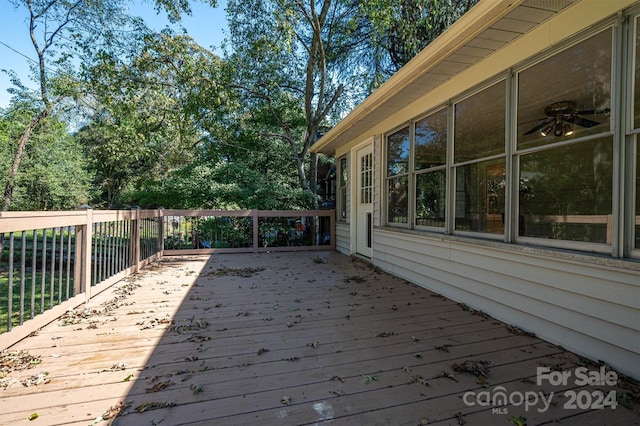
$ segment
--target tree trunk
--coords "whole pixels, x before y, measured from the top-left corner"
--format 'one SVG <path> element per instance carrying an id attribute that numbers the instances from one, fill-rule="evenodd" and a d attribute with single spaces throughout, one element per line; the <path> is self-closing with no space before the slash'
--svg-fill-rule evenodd
<path id="1" fill-rule="evenodd" d="M 21 162 L 23 158 L 26 145 L 30 139 L 32 134 L 35 129 L 42 121 L 48 117 L 51 112 L 51 108 L 46 108 L 34 118 L 24 130 L 18 142 L 18 145 L 15 152 L 12 164 L 9 170 L 7 181 L 5 188 L 3 202 L 0 211 L 7 211 L 10 207 L 13 200 L 13 193 L 15 182 Z"/>
<path id="2" fill-rule="evenodd" d="M 313 201 L 313 209 L 319 209 L 318 199 L 317 195 L 318 195 L 318 153 L 311 153 L 310 157 L 310 174 L 309 178 L 310 182 L 310 188 L 314 196 Z"/>

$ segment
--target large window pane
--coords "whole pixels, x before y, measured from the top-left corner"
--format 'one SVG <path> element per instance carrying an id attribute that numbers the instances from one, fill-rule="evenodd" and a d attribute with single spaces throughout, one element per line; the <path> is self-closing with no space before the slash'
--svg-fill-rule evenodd
<path id="1" fill-rule="evenodd" d="M 460 102 L 455 105 L 454 158 L 454 162 L 458 163 L 503 153 L 505 149 L 505 82 L 502 81 Z"/>
<path id="2" fill-rule="evenodd" d="M 388 176 L 391 176 L 408 173 L 409 163 L 409 128 L 407 127 L 392 134 L 387 137 L 387 170 Z"/>
<path id="3" fill-rule="evenodd" d="M 483 232 L 500 234 L 504 233 L 505 183 L 505 159 L 476 163 L 456 168 L 456 208 L 455 229 L 461 231 Z"/>
<path id="4" fill-rule="evenodd" d="M 605 138 L 524 155 L 520 159 L 519 235 L 523 236 L 598 243 L 610 243 L 612 212 L 612 178 L 613 162 L 612 139 Z"/>
<path id="5" fill-rule="evenodd" d="M 444 227 L 445 223 L 446 197 L 445 198 L 446 188 L 446 174 L 445 170 L 436 170 L 436 171 L 421 173 L 416 176 L 416 211 L 415 224 L 419 226 Z"/>
<path id="6" fill-rule="evenodd" d="M 415 148 L 415 170 L 425 169 L 446 164 L 447 134 L 447 110 L 445 109 L 416 122 L 415 127 Z"/>
<path id="7" fill-rule="evenodd" d="M 400 177 L 392 178 L 388 180 L 389 187 L 388 200 L 388 223 L 407 223 L 408 213 L 408 176 L 402 176 Z"/>
<path id="8" fill-rule="evenodd" d="M 518 78 L 518 109 L 517 114 L 518 148 L 522 149 L 603 132 L 610 129 L 612 46 L 612 29 L 607 29 L 519 73 Z"/>

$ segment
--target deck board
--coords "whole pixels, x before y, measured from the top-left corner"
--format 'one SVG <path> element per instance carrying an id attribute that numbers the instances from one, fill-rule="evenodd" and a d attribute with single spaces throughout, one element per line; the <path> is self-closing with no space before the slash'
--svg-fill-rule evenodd
<path id="1" fill-rule="evenodd" d="M 465 392 L 477 392 L 502 386 L 511 392 L 540 391 L 560 394 L 573 386 L 536 386 L 536 368 L 545 364 L 571 371 L 581 359 L 538 338 L 509 330 L 506 325 L 483 314 L 335 252 L 300 252 L 166 257 L 106 291 L 78 310 L 88 309 L 91 315 L 79 317 L 77 324 L 64 325 L 58 320 L 10 348 L 41 356 L 42 363 L 33 369 L 11 373 L 8 378 L 18 380 L 46 370 L 51 382 L 29 387 L 16 383 L 1 391 L 0 424 L 107 425 L 100 417 L 118 404 L 126 404 L 115 425 L 164 424 L 276 425 L 317 424 L 415 425 L 428 420 L 430 424 L 459 424 L 459 415 L 468 424 L 509 424 L 513 416 L 526 416 L 528 425 L 560 421 L 564 424 L 640 424 L 637 404 L 612 410 L 565 410 L 561 398 L 545 412 L 525 411 L 523 406 L 507 406 L 508 414 L 497 414 L 486 406 L 469 406 L 462 401 Z M 469 360 L 491 362 L 484 384 L 471 374 L 454 372 L 451 365 Z M 150 409 L 151 402 L 171 407 Z M 244 272 L 247 276 L 234 276 L 232 272 Z M 27 419 L 36 412 L 37 420 Z"/>

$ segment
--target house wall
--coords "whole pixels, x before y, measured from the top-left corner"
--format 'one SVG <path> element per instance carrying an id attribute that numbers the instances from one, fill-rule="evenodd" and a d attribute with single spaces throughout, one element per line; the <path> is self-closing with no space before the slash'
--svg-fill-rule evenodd
<path id="1" fill-rule="evenodd" d="M 468 239 L 445 236 L 436 237 L 413 231 L 400 232 L 382 228 L 374 229 L 372 263 L 386 271 L 483 312 L 509 324 L 513 324 L 542 338 L 595 360 L 603 360 L 625 374 L 638 378 L 640 374 L 640 295 L 640 265 L 610 259 L 597 263 L 583 255 L 562 254 L 552 250 L 530 248 L 495 242 L 479 242 Z"/>
<path id="2" fill-rule="evenodd" d="M 385 209 L 383 147 L 384 134 L 483 82 L 540 53 L 557 45 L 573 35 L 588 29 L 604 19 L 613 20 L 617 12 L 629 6 L 633 1 L 583 1 L 490 57 L 458 75 L 417 101 L 407 105 L 371 128 L 374 147 L 374 219 L 372 263 L 386 271 L 535 334 L 558 345 L 594 360 L 603 360 L 624 374 L 640 379 L 640 262 L 549 248 L 511 244 L 493 240 L 435 233 L 385 226 Z M 363 139 L 339 147 L 336 156 L 351 152 Z M 339 229 L 338 241 L 354 235 L 354 230 Z M 346 240 L 339 243 L 342 252 L 351 254 L 350 243 Z"/>
<path id="3" fill-rule="evenodd" d="M 336 230 L 335 234 L 336 238 L 336 250 L 342 253 L 347 255 L 351 254 L 350 237 L 350 224 L 343 222 L 336 222 Z"/>

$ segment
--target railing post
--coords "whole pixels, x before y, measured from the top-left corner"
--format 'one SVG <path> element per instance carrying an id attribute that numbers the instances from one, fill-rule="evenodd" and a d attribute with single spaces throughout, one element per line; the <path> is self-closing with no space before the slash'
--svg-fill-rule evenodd
<path id="1" fill-rule="evenodd" d="M 85 211 L 86 215 L 85 223 L 81 225 L 76 225 L 75 267 L 74 284 L 74 295 L 80 294 L 84 291 L 87 302 L 91 296 L 91 282 L 92 240 L 93 212 L 91 207 L 87 205 L 83 205 L 77 209 L 81 211 Z"/>
<path id="2" fill-rule="evenodd" d="M 158 225 L 158 233 L 157 250 L 159 255 L 161 256 L 163 255 L 164 247 L 164 208 L 162 207 L 157 208 L 159 214 L 158 217 L 159 222 Z"/>
<path id="3" fill-rule="evenodd" d="M 252 209 L 253 223 L 253 252 L 256 253 L 258 252 L 259 244 L 259 216 L 258 212 L 260 212 L 256 209 Z"/>
<path id="4" fill-rule="evenodd" d="M 139 212 L 140 208 L 137 206 L 133 206 L 131 209 L 131 227 L 130 231 L 132 248 L 131 246 L 131 264 L 133 265 L 135 273 L 139 270 L 141 249 L 140 246 L 140 223 Z"/>

